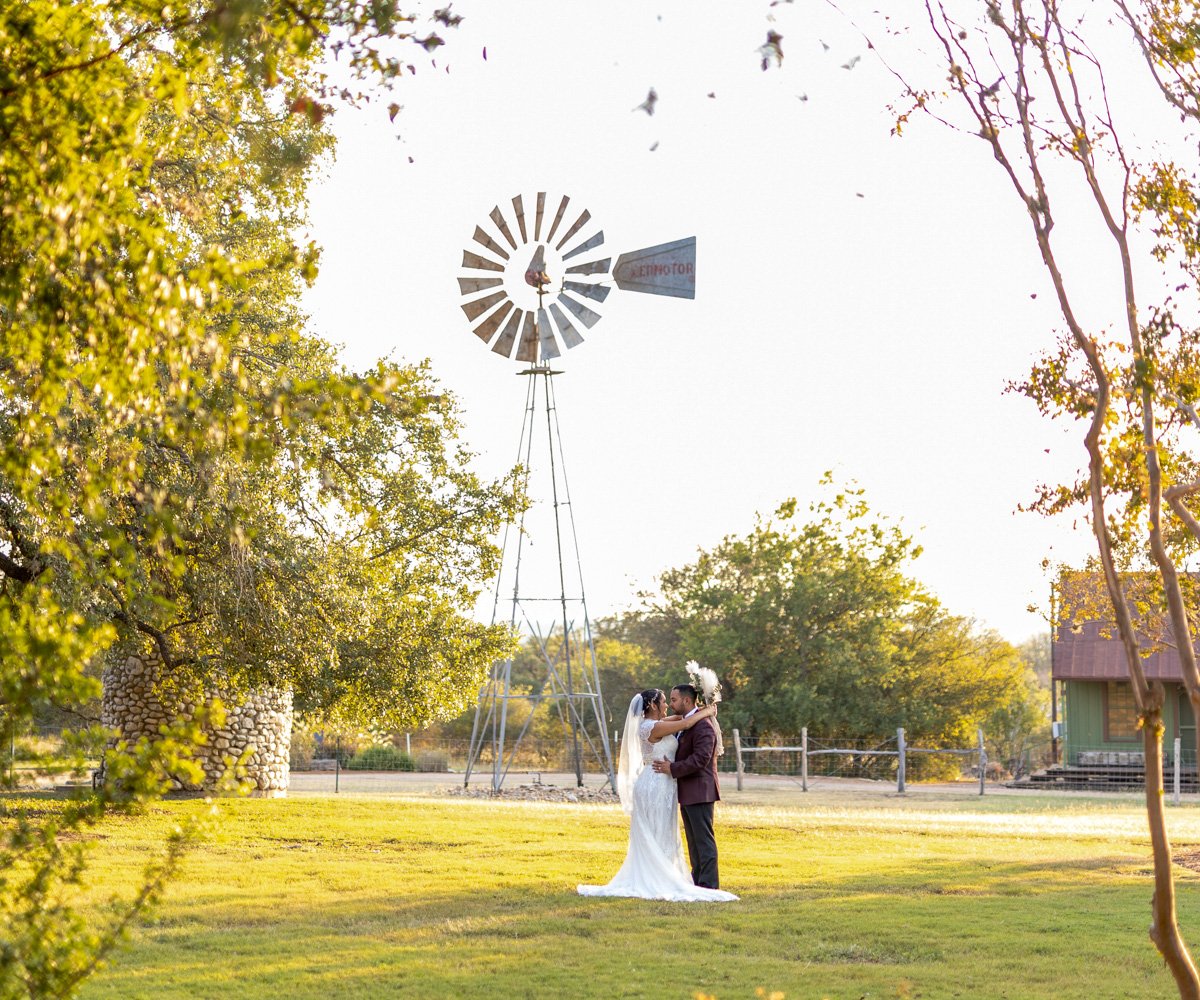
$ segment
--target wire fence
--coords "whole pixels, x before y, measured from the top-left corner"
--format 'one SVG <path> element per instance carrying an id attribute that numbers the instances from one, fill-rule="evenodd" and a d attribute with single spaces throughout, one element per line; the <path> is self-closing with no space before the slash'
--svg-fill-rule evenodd
<path id="1" fill-rule="evenodd" d="M 1145 787 L 1146 773 L 1145 755 L 1140 742 L 1119 749 L 1113 745 L 1058 744 L 1047 747 L 1032 748 L 1023 773 L 1009 783 L 1013 787 L 1076 791 L 1140 791 Z M 1164 785 L 1169 795 L 1200 792 L 1200 779 L 1197 768 L 1197 753 L 1194 741 L 1170 736 L 1162 742 L 1162 765 Z"/>
<path id="2" fill-rule="evenodd" d="M 802 789 L 807 791 L 812 783 L 832 779 L 856 778 L 877 781 L 895 781 L 898 793 L 904 793 L 909 780 L 977 778 L 980 795 L 984 794 L 988 772 L 988 754 L 983 732 L 979 730 L 977 746 L 944 748 L 910 745 L 903 727 L 896 730 L 896 736 L 874 741 L 837 738 L 810 738 L 807 728 L 802 728 L 799 739 L 792 744 L 758 745 L 743 741 L 738 730 L 733 730 L 734 758 L 738 790 L 742 789 L 746 773 L 783 774 L 798 778 Z"/>
<path id="3" fill-rule="evenodd" d="M 901 793 L 909 782 L 971 780 L 982 795 L 989 785 L 1047 791 L 1138 792 L 1145 786 L 1145 761 L 1140 742 L 1123 747 L 1072 744 L 1060 739 L 992 740 L 980 731 L 972 746 L 935 747 L 909 741 L 903 729 L 888 737 L 871 739 L 810 734 L 803 726 L 795 737 L 764 740 L 743 737 L 737 730 L 726 731 L 725 754 L 717 759 L 718 771 L 742 784 L 750 776 L 785 777 L 806 790 L 850 779 L 893 784 Z M 405 787 L 404 775 L 445 776 L 444 783 L 462 782 L 470 753 L 470 741 L 404 733 L 381 743 L 365 738 L 316 738 L 300 733 L 292 744 L 291 769 L 310 788 L 337 791 L 365 788 L 392 790 Z M 11 727 L 0 729 L 0 788 L 23 788 L 89 784 L 101 761 L 102 747 L 80 767 L 69 767 L 61 727 L 42 726 L 16 732 Z M 526 736 L 513 754 L 508 773 L 512 776 L 574 773 L 573 742 L 566 735 L 554 738 Z M 1193 740 L 1167 737 L 1163 744 L 1163 780 L 1168 797 L 1200 793 L 1200 770 Z M 492 748 L 485 745 L 473 766 L 472 781 L 490 782 L 493 768 Z M 607 776 L 601 760 L 582 760 L 591 783 L 603 782 Z M 620 753 L 619 733 L 614 733 L 614 761 Z"/>
<path id="4" fill-rule="evenodd" d="M 0 730 L 0 789 L 44 788 L 59 785 L 91 785 L 93 773 L 99 766 L 103 750 L 98 746 L 81 761 L 74 755 L 67 755 L 65 736 L 72 732 L 71 727 L 53 726 L 16 727 L 4 725 Z"/>
<path id="5" fill-rule="evenodd" d="M 792 740 L 775 740 L 769 745 L 743 739 L 736 729 L 725 742 L 726 752 L 716 760 L 718 771 L 735 778 L 740 789 L 746 775 L 784 776 L 796 780 L 802 788 L 849 778 L 894 783 L 901 792 L 908 781 L 969 779 L 983 782 L 1009 776 L 999 769 L 988 769 L 989 754 L 981 735 L 977 746 L 940 748 L 908 744 L 903 729 L 884 739 L 810 737 L 806 727 Z M 319 742 L 301 759 L 293 752 L 292 771 L 307 776 L 306 785 L 336 791 L 365 788 L 385 790 L 389 779 L 404 772 L 463 776 L 469 759 L 470 741 L 423 738 L 408 734 L 383 745 L 365 746 L 337 738 Z M 566 737 L 555 739 L 524 739 L 516 749 L 506 747 L 507 774 L 573 773 L 575 767 L 572 742 Z M 472 766 L 472 779 L 490 782 L 494 761 L 492 747 L 486 745 Z M 583 771 L 595 777 L 606 776 L 601 760 L 583 760 Z M 620 734 L 614 733 L 614 759 L 620 754 Z M 323 773 L 328 780 L 316 780 Z"/>

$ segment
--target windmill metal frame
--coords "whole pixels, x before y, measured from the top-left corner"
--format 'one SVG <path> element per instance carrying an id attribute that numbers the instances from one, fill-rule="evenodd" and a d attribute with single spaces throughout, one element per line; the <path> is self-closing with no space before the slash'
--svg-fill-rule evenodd
<path id="1" fill-rule="evenodd" d="M 493 664 L 478 698 L 463 785 L 468 783 L 487 746 L 491 748 L 493 792 L 499 793 L 539 705 L 552 700 L 571 738 L 573 771 L 582 788 L 584 746 L 600 763 L 615 791 L 616 781 L 583 582 L 578 539 L 567 480 L 553 384 L 549 360 L 584 342 L 577 323 L 589 332 L 602 317 L 597 311 L 614 287 L 621 290 L 690 299 L 695 297 L 696 240 L 694 236 L 605 258 L 603 230 L 585 236 L 592 215 L 586 209 L 559 233 L 572 199 L 564 194 L 556 206 L 540 191 L 527 209 L 523 194 L 512 198 L 512 219 L 498 204 L 489 215 L 491 230 L 478 224 L 460 265 L 466 273 L 458 278 L 463 310 L 477 337 L 496 354 L 530 365 L 519 373 L 528 379 L 518 461 L 526 471 L 526 495 L 538 417 L 539 383 L 545 417 L 558 566 L 558 596 L 529 596 L 521 592 L 521 561 L 527 541 L 525 512 L 518 523 L 509 626 L 535 637 L 546 671 L 543 687 L 524 696 L 512 693 L 512 657 Z M 579 594 L 568 593 L 564 548 L 564 526 L 570 529 Z M 492 615 L 493 625 L 498 619 L 512 523 L 506 526 Z M 509 702 L 530 701 L 530 714 L 514 739 L 509 732 Z M 557 603 L 559 620 L 544 634 L 529 604 Z M 537 309 L 518 306 L 511 292 L 523 288 L 522 281 L 537 292 Z M 548 266 L 561 273 L 557 290 L 551 293 Z M 596 721 L 596 737 L 593 741 L 585 724 L 590 718 Z M 558 627 L 560 645 L 556 655 L 549 652 Z M 547 254 L 558 258 L 548 265 Z"/>
<path id="2" fill-rule="evenodd" d="M 509 559 L 510 534 L 516 533 L 512 592 L 508 620 L 511 629 L 527 631 L 536 643 L 547 673 L 543 687 L 528 694 L 513 694 L 511 684 L 513 657 L 495 662 L 479 695 L 464 780 L 467 786 L 485 748 L 491 748 L 493 792 L 499 792 L 541 703 L 553 701 L 566 730 L 570 730 L 572 763 L 578 787 L 582 787 L 584 755 L 597 761 L 615 790 L 615 775 L 582 572 L 578 538 L 567 477 L 552 377 L 562 373 L 543 362 L 519 373 L 528 379 L 518 459 L 525 471 L 528 484 L 539 417 L 544 413 L 558 568 L 559 594 L 531 596 L 522 593 L 521 564 L 528 542 L 525 511 L 517 524 L 506 527 L 502 552 L 502 563 Z M 529 702 L 530 712 L 514 738 L 508 727 L 508 708 L 511 701 Z M 544 634 L 532 604 L 557 603 L 559 620 Z M 569 529 L 579 593 L 569 590 L 567 562 L 572 554 L 564 549 L 565 529 Z M 503 573 L 498 576 L 493 606 L 492 624 L 499 620 Z M 595 737 L 588 732 L 587 721 L 595 721 Z M 558 631 L 559 648 L 552 650 L 556 627 Z"/>

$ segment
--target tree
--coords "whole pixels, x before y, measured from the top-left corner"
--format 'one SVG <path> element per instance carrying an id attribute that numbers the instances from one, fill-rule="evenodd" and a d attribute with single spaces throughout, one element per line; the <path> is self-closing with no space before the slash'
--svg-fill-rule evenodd
<path id="1" fill-rule="evenodd" d="M 886 740 L 902 725 L 913 739 L 954 746 L 971 745 L 978 725 L 1022 691 L 1024 667 L 1014 649 L 997 636 L 979 631 L 970 621 L 951 615 L 908 574 L 908 564 L 920 551 L 899 527 L 873 516 L 860 489 L 848 488 L 812 505 L 808 523 L 798 523 L 796 502 L 791 499 L 744 537 L 730 536 L 689 565 L 662 574 L 660 591 L 640 612 L 620 622 L 621 638 L 647 646 L 661 663 L 679 665 L 692 658 L 718 671 L 723 684 L 722 725 L 737 728 L 749 740 L 795 735 L 802 726 L 817 736 Z"/>
<path id="2" fill-rule="evenodd" d="M 594 645 L 605 725 L 608 732 L 620 728 L 633 695 L 647 688 L 672 683 L 671 675 L 648 649 L 618 637 L 619 628 L 612 621 L 596 622 Z M 512 739 L 529 723 L 528 735 L 545 743 L 567 745 L 571 739 L 570 719 L 561 700 L 549 697 L 535 702 L 550 686 L 546 662 L 537 637 L 526 636 L 514 653 L 509 681 L 514 698 L 508 702 L 506 730 Z M 446 723 L 426 730 L 426 734 L 440 739 L 469 740 L 474 726 L 476 706 L 473 700 L 461 715 Z M 583 731 L 595 747 L 600 745 L 595 717 L 589 704 L 578 708 Z M 576 691 L 591 688 L 590 662 L 585 662 L 586 679 L 575 673 Z M 573 636 L 571 648 L 578 651 L 587 649 L 587 638 L 581 631 Z M 552 659 L 560 654 L 553 633 L 547 648 Z M 561 676 L 561 658 L 554 660 Z"/>
<path id="3" fill-rule="evenodd" d="M 1018 648 L 1021 656 L 1028 669 L 1034 673 L 1038 685 L 1049 691 L 1052 678 L 1051 645 L 1051 637 L 1049 633 L 1042 633 L 1030 637 L 1020 644 Z"/>
<path id="4" fill-rule="evenodd" d="M 1168 151 L 1183 144 L 1192 149 L 1200 113 L 1199 21 L 1194 4 L 1121 1 L 1069 14 L 1052 0 L 1031 3 L 991 1 L 961 17 L 930 1 L 925 8 L 948 72 L 948 86 L 934 90 L 907 88 L 917 107 L 930 110 L 939 90 L 954 100 L 935 113 L 985 142 L 1028 220 L 1066 327 L 1065 334 L 1019 387 L 1046 414 L 1083 423 L 1087 466 L 1076 482 L 1044 486 L 1037 506 L 1049 514 L 1082 507 L 1095 537 L 1097 563 L 1131 680 L 1145 751 L 1147 806 L 1155 874 L 1150 936 L 1169 966 L 1182 997 L 1200 997 L 1200 976 L 1177 926 L 1171 852 L 1163 807 L 1162 761 L 1163 686 L 1145 676 L 1139 650 L 1138 620 L 1146 610 L 1169 620 L 1168 639 L 1179 649 L 1185 685 L 1194 708 L 1200 708 L 1200 672 L 1197 668 L 1187 580 L 1176 567 L 1200 542 L 1200 524 L 1188 504 L 1200 490 L 1200 465 L 1190 436 L 1200 424 L 1195 407 L 1200 384 L 1200 339 L 1186 318 L 1195 312 L 1199 256 L 1196 172 L 1171 160 Z M 1081 193 L 1110 249 L 1110 285 L 1120 291 L 1119 309 L 1089 323 L 1082 294 L 1070 281 L 1056 211 L 1071 191 Z M 1147 68 L 1145 77 L 1124 78 L 1115 89 L 1099 53 L 1113 42 Z M 1131 127 L 1128 109 L 1149 94 L 1172 113 Z M 1145 575 L 1121 570 L 1153 570 L 1152 594 L 1132 595 L 1129 582 Z M 1168 276 L 1181 267 L 1183 283 Z"/>
<path id="5" fill-rule="evenodd" d="M 366 100 L 350 88 L 369 80 L 389 84 L 411 69 L 398 42 L 430 52 L 443 42 L 388 2 L 240 0 L 218 4 L 31 0 L 0 13 L 0 698 L 8 725 L 19 726 L 52 706 L 72 710 L 97 694 L 94 666 L 115 640 L 154 642 L 176 681 L 221 676 L 293 683 L 306 707 L 331 716 L 382 716 L 392 721 L 437 714 L 509 640 L 466 621 L 464 609 L 496 557 L 486 534 L 514 503 L 506 485 L 477 482 L 459 445 L 452 403 L 423 369 L 382 364 L 366 375 L 343 372 L 329 347 L 303 335 L 293 295 L 316 271 L 316 249 L 297 242 L 308 169 L 329 142 L 319 127 L 333 100 Z M 132 917 L 157 896 L 188 839 L 174 839 L 133 897 L 86 924 L 73 905 L 86 866 L 81 833 L 112 810 L 138 808 L 162 792 L 168 771 L 195 773 L 188 756 L 206 721 L 203 714 L 170 727 L 157 742 L 118 748 L 107 761 L 115 780 L 98 794 L 56 812 L 4 805 L 0 853 L 0 996 L 69 996 L 90 975 Z M 83 764 L 94 729 L 71 742 L 69 766 Z M 340 85 L 322 69 L 339 54 L 349 81 Z M 457 22 L 447 8 L 433 15 L 443 27 Z M 395 707 L 398 685 L 410 696 L 409 709 Z"/>

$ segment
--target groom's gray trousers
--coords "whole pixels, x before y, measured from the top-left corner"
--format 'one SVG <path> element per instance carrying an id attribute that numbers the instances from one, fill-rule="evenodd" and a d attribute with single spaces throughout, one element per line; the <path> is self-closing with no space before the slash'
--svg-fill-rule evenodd
<path id="1" fill-rule="evenodd" d="M 711 888 L 719 888 L 717 848 L 714 831 L 714 802 L 680 805 L 690 859 L 692 880 L 696 885 Z"/>

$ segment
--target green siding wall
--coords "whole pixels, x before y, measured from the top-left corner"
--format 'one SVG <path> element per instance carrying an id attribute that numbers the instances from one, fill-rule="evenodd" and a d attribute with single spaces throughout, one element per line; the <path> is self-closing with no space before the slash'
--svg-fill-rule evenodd
<path id="1" fill-rule="evenodd" d="M 1104 740 L 1104 682 L 1082 681 L 1065 681 L 1062 686 L 1062 717 L 1066 725 L 1066 747 L 1069 762 L 1074 763 L 1075 754 L 1082 750 L 1102 750 L 1125 751 L 1141 749 L 1141 737 L 1131 740 Z M 1190 704 L 1182 694 L 1181 684 L 1166 683 L 1164 748 L 1167 758 L 1172 754 L 1174 736 L 1179 735 L 1183 741 L 1182 749 L 1188 757 L 1195 746 L 1194 722 Z"/>
<path id="2" fill-rule="evenodd" d="M 1130 749 L 1130 741 L 1105 742 L 1103 718 L 1103 683 L 1076 681 L 1066 681 L 1064 685 L 1064 719 L 1066 723 L 1068 752 L 1073 756 L 1076 751 L 1083 749 Z"/>

